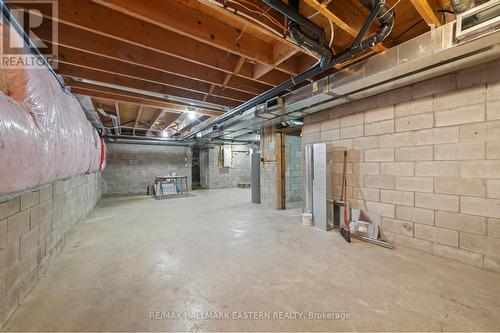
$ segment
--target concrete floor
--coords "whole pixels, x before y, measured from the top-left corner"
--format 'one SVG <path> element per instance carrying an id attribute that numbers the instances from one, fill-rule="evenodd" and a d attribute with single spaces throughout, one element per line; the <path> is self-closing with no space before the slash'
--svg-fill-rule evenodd
<path id="1" fill-rule="evenodd" d="M 164 330 L 293 331 L 303 330 L 318 331 L 447 331 L 500 330 L 500 275 L 404 248 L 389 250 L 361 242 L 347 243 L 336 233 L 322 232 L 300 225 L 299 210 L 285 211 L 265 210 L 249 203 L 250 192 L 242 189 L 195 191 L 196 196 L 158 201 L 143 197 L 114 198 L 104 199 L 67 245 L 41 281 L 7 324 L 6 330 L 39 331 L 160 331 Z M 233 312 L 262 311 L 265 316 L 275 316 L 274 312 L 313 312 L 336 312 L 350 315 L 350 320 L 318 319 L 208 320 L 204 318 L 178 319 L 151 319 L 151 311 L 168 312 L 176 311 L 206 315 L 210 311 L 225 312 L 231 317 Z"/>

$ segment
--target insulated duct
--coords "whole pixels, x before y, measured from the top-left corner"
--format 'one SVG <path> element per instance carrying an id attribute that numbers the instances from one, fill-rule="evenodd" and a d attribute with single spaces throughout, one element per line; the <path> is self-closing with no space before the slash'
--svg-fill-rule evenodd
<path id="1" fill-rule="evenodd" d="M 451 3 L 453 11 L 456 14 L 460 14 L 468 10 L 473 8 L 475 5 L 475 0 L 451 0 Z"/>
<path id="2" fill-rule="evenodd" d="M 216 129 L 222 123 L 234 117 L 242 114 L 246 111 L 279 95 L 309 78 L 319 74 L 335 65 L 351 59 L 382 41 L 389 35 L 394 25 L 394 13 L 385 4 L 385 0 L 360 0 L 362 4 L 370 10 L 371 14 L 351 47 L 338 55 L 330 57 L 331 51 L 323 45 L 323 40 L 324 34 L 323 29 L 302 15 L 295 9 L 286 5 L 280 0 L 262 0 L 267 4 L 287 17 L 298 25 L 307 29 L 315 34 L 316 41 L 304 35 L 299 28 L 295 29 L 293 24 L 291 25 L 298 43 L 304 47 L 310 48 L 312 52 L 315 52 L 323 55 L 320 61 L 313 66 L 302 73 L 286 81 L 262 94 L 255 97 L 213 120 L 208 125 L 194 130 L 180 138 L 182 140 L 191 138 L 200 132 L 208 128 Z M 381 25 L 377 31 L 363 40 L 362 39 L 367 29 L 376 16 Z"/>
<path id="3" fill-rule="evenodd" d="M 74 95 L 80 104 L 87 118 L 91 123 L 95 129 L 97 129 L 101 137 L 104 133 L 105 129 L 99 117 L 97 112 L 95 110 L 90 97 L 86 96 L 78 95 Z"/>
<path id="4" fill-rule="evenodd" d="M 22 61 L 17 61 L 15 66 L 3 67 L 2 69 L 10 91 L 9 96 L 0 92 L 0 196 L 19 192 L 60 179 L 64 179 L 75 175 L 103 170 L 105 163 L 105 147 L 102 139 L 89 121 L 76 98 L 61 88 L 61 83 L 48 68 L 24 66 Z M 3 21 L 1 38 L 4 42 L 10 38 L 12 45 L 25 45 L 24 49 L 16 49 L 17 53 L 9 56 L 19 58 L 39 55 L 31 53 L 29 46 L 21 35 L 8 23 L 11 21 Z"/>

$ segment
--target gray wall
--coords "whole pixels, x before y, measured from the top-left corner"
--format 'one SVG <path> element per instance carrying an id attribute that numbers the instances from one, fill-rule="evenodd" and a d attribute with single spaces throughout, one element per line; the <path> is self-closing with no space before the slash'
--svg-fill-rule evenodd
<path id="1" fill-rule="evenodd" d="M 95 173 L 88 175 L 83 175 L 60 181 L 34 189 L 0 203 L 0 328 L 43 276 L 55 257 L 75 230 L 77 225 L 91 212 L 100 198 L 100 189 L 99 174 Z"/>
<path id="2" fill-rule="evenodd" d="M 261 160 L 264 160 L 260 164 L 260 192 L 261 206 L 265 208 L 277 209 L 278 205 L 276 193 L 277 171 L 276 155 L 277 149 L 277 143 L 275 139 L 275 135 L 270 131 L 262 131 L 260 136 L 261 140 Z"/>
<path id="3" fill-rule="evenodd" d="M 250 150 L 247 145 L 233 145 L 233 163 L 231 167 L 221 168 L 219 165 L 220 145 L 215 145 L 200 151 L 200 170 L 202 187 L 209 189 L 226 188 L 230 188 L 237 187 L 237 183 L 249 183 L 251 180 L 251 167 Z"/>
<path id="4" fill-rule="evenodd" d="M 179 176 L 188 176 L 188 183 L 191 188 L 191 167 L 192 163 L 191 148 L 186 146 L 162 146 L 131 144 L 114 144 L 112 143 L 107 145 L 108 151 L 107 168 L 102 172 L 102 187 L 103 195 L 121 195 L 146 194 L 146 187 L 154 182 L 154 176 L 171 174 L 173 171 Z"/>
<path id="5" fill-rule="evenodd" d="M 347 167 L 348 179 L 347 197 L 351 207 L 376 212 L 382 216 L 382 231 L 386 238 L 395 243 L 491 270 L 500 271 L 500 60 L 415 84 L 317 113 L 304 118 L 303 143 L 327 142 L 335 149 L 329 157 L 332 176 L 332 198 L 339 198 L 341 191 L 344 149 L 348 151 L 349 162 Z"/>
<path id="6" fill-rule="evenodd" d="M 301 166 L 302 140 L 300 136 L 294 135 L 285 135 L 285 152 L 286 162 L 285 166 L 286 170 L 285 179 L 285 192 L 286 208 L 297 208 L 302 207 L 302 175 Z"/>

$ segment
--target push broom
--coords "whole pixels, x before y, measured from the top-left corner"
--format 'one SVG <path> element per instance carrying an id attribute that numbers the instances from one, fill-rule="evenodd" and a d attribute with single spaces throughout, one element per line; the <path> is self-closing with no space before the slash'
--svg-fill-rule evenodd
<path id="1" fill-rule="evenodd" d="M 350 243 L 351 242 L 349 221 L 347 206 L 347 193 L 346 195 L 347 189 L 347 151 L 344 151 L 343 170 L 343 176 L 342 185 L 341 198 L 344 202 L 344 222 L 341 228 L 340 229 L 340 233 L 343 238 L 348 242 Z"/>

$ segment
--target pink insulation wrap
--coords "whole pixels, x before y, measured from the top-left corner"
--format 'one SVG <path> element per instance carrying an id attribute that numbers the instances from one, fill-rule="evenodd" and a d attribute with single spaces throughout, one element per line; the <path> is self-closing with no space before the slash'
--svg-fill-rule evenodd
<path id="1" fill-rule="evenodd" d="M 100 171 L 105 166 L 105 149 L 103 141 L 87 119 L 79 103 L 73 95 L 64 92 L 55 78 L 47 69 L 21 68 L 19 69 L 3 69 L 10 94 L 10 97 L 0 92 L 0 196 L 28 189 L 46 183 L 83 173 Z"/>

